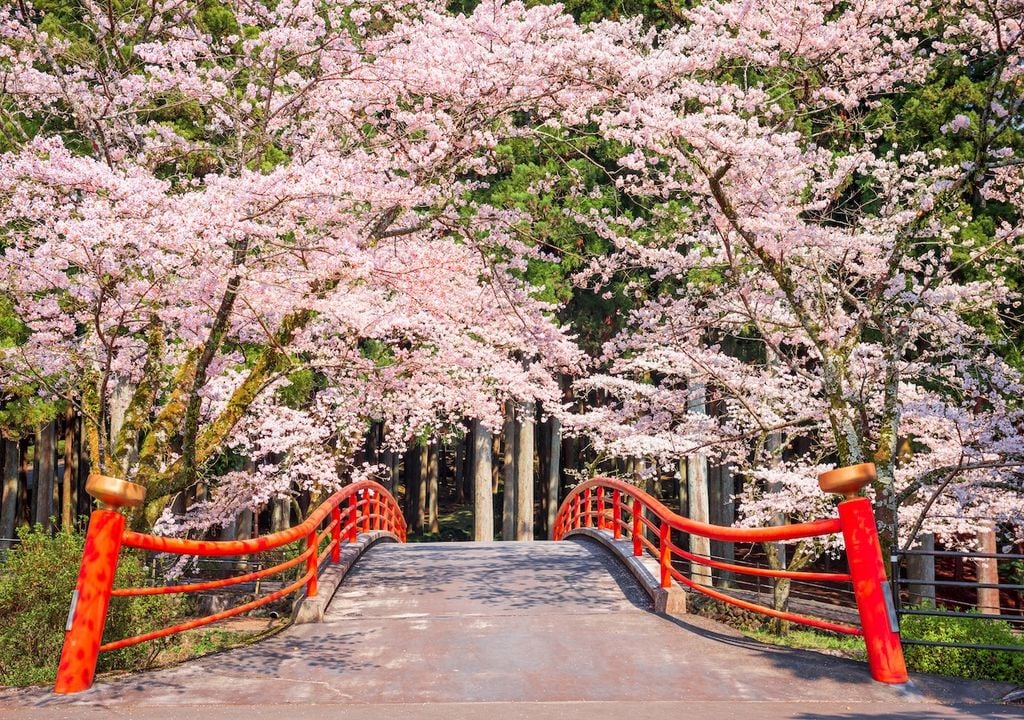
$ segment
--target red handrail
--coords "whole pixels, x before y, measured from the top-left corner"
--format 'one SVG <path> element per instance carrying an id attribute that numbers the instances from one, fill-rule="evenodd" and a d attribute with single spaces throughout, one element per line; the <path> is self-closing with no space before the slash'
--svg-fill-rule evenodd
<path id="1" fill-rule="evenodd" d="M 94 511 L 91 518 L 55 687 L 57 693 L 77 692 L 91 687 L 99 652 L 114 650 L 216 622 L 265 605 L 305 587 L 307 597 L 315 597 L 321 563 L 329 557 L 331 562 L 339 562 L 341 544 L 356 541 L 359 532 L 380 531 L 401 542 L 406 540 L 406 524 L 396 500 L 382 485 L 368 480 L 351 484 L 331 495 L 301 523 L 289 529 L 253 539 L 233 541 L 211 541 L 164 537 L 125 531 L 125 516 L 115 511 L 104 509 Z M 229 586 L 278 574 L 304 562 L 306 571 L 299 579 L 268 595 L 223 611 L 132 637 L 100 645 L 110 597 L 119 597 L 194 592 Z M 113 589 L 113 582 L 121 547 L 129 547 L 155 552 L 205 557 L 248 555 L 278 548 L 305 539 L 305 548 L 293 558 L 264 569 L 220 580 L 167 586 Z"/>
<path id="2" fill-rule="evenodd" d="M 733 605 L 773 617 L 839 633 L 864 636 L 873 677 L 881 682 L 902 683 L 908 680 L 891 601 L 885 601 L 887 587 L 874 517 L 870 501 L 862 497 L 845 500 L 839 504 L 839 517 L 777 527 L 751 528 L 724 527 L 696 521 L 677 514 L 651 495 L 625 481 L 597 476 L 572 490 L 559 508 L 552 537 L 559 541 L 575 531 L 609 531 L 616 541 L 625 534 L 631 539 L 633 556 L 641 556 L 646 548 L 659 562 L 661 587 L 670 587 L 672 578 L 693 590 Z M 687 577 L 673 566 L 673 556 L 717 569 L 759 576 L 828 582 L 852 582 L 861 619 L 861 627 L 779 610 L 736 598 Z M 824 573 L 752 568 L 720 561 L 679 548 L 671 540 L 672 529 L 718 541 L 760 543 L 809 538 L 842 532 L 845 541 L 851 573 Z M 610 489 L 613 498 L 610 516 L 604 503 Z M 656 542 L 647 537 L 648 530 L 657 536 Z"/>

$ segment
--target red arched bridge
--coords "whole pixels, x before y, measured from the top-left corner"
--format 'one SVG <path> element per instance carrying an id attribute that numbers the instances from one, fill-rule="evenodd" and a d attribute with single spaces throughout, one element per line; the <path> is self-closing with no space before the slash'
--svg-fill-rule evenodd
<path id="1" fill-rule="evenodd" d="M 623 481 L 599 477 L 576 487 L 562 503 L 553 531 L 553 541 L 585 535 L 604 543 L 647 587 L 659 610 L 669 609 L 682 587 L 749 610 L 812 627 L 864 638 L 871 677 L 882 683 L 901 684 L 908 680 L 870 500 L 851 496 L 838 505 L 838 517 L 787 526 L 751 529 L 711 526 L 679 516 L 650 495 Z M 254 539 L 235 541 L 199 541 L 142 534 L 125 530 L 125 516 L 114 509 L 98 509 L 92 514 L 55 689 L 60 694 L 81 692 L 92 686 L 98 654 L 155 639 L 244 613 L 290 594 L 303 592 L 305 604 L 318 601 L 320 572 L 341 560 L 343 546 L 365 547 L 380 539 L 405 543 L 406 527 L 395 498 L 382 486 L 369 480 L 352 484 L 332 495 L 302 523 L 288 530 Z M 260 598 L 226 610 L 141 635 L 101 642 L 110 597 L 206 591 L 273 576 L 296 566 L 305 570 L 297 580 Z M 677 569 L 675 559 L 724 571 L 769 577 L 852 584 L 861 624 L 846 624 L 798 613 L 780 611 L 733 596 L 695 580 Z M 114 588 L 114 581 L 121 548 L 200 557 L 246 555 L 280 548 L 301 541 L 301 551 L 285 562 L 227 579 L 159 587 Z M 847 550 L 849 572 L 836 573 L 804 572 L 747 567 L 692 553 L 674 543 L 672 530 L 726 542 L 774 542 L 842 533 Z M 421 568 L 421 573 L 433 573 L 433 593 L 439 592 L 444 579 L 435 563 Z M 508 601 L 515 604 L 517 592 L 528 600 L 531 592 L 551 593 L 542 587 L 509 589 Z M 495 558 L 512 551 L 507 544 L 475 545 L 488 548 Z M 534 577 L 543 572 L 543 561 L 532 557 Z M 582 552 L 577 543 L 564 559 Z M 374 566 L 379 574 L 389 568 Z M 455 557 L 449 548 L 447 559 Z"/>
<path id="2" fill-rule="evenodd" d="M 857 482 L 830 483 L 828 490 L 847 494 L 835 517 L 802 524 L 758 529 L 721 528 L 683 518 L 640 489 L 617 480 L 596 477 L 574 489 L 559 508 L 551 542 L 405 544 L 406 528 L 395 499 L 380 485 L 364 480 L 335 493 L 295 528 L 255 539 L 212 543 L 128 532 L 117 505 L 132 500 L 130 483 L 100 482 L 89 491 L 110 507 L 92 513 L 55 690 L 0 690 L 2 720 L 92 720 L 122 714 L 141 720 L 161 720 L 214 712 L 218 720 L 320 720 L 324 717 L 382 720 L 406 716 L 431 720 L 507 720 L 524 717 L 578 720 L 616 716 L 831 720 L 1023 717 L 1022 710 L 990 703 L 1008 688 L 923 676 L 907 681 L 870 500 L 856 496 Z M 296 593 L 297 621 L 282 632 L 254 644 L 171 667 L 93 683 L 98 655 L 241 614 Z M 242 605 L 134 637 L 103 637 L 111 597 L 200 592 L 265 580 L 274 590 Z M 868 663 L 761 644 L 711 620 L 685 613 L 686 598 L 699 594 L 781 619 L 864 639 Z M 734 543 L 770 542 L 841 534 L 847 547 L 848 568 L 828 573 L 777 571 L 724 561 L 682 547 L 685 534 Z M 274 551 L 272 565 L 230 578 L 157 587 L 114 587 L 123 547 L 174 556 L 235 557 Z M 857 612 L 846 612 L 847 622 L 815 616 L 813 611 L 779 612 L 712 581 L 711 571 L 833 584 L 856 598 Z"/>

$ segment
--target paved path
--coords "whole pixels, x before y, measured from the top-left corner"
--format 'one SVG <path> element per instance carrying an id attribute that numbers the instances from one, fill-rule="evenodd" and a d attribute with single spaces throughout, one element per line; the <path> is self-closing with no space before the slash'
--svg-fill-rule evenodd
<path id="1" fill-rule="evenodd" d="M 913 692 L 871 682 L 864 664 L 814 653 L 772 648 L 744 638 L 723 626 L 696 618 L 653 615 L 647 598 L 617 561 L 596 545 L 581 541 L 557 543 L 379 545 L 370 550 L 340 587 L 322 625 L 297 626 L 252 647 L 226 652 L 173 668 L 98 683 L 91 691 L 68 699 L 37 690 L 0 694 L 1 720 L 120 717 L 154 720 L 195 717 L 233 719 L 414 718 L 456 720 L 525 718 L 670 717 L 845 720 L 868 718 L 1024 718 L 1024 708 L 995 705 L 1003 686 L 916 677 Z"/>

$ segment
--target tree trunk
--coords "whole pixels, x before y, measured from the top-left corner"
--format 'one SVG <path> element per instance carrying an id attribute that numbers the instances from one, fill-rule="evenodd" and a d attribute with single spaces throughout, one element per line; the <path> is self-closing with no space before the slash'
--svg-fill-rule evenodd
<path id="1" fill-rule="evenodd" d="M 701 455 L 687 457 L 687 482 L 688 516 L 695 521 L 705 523 L 710 523 L 707 458 Z M 689 538 L 690 552 L 703 557 L 709 557 L 711 553 L 710 540 L 703 536 L 696 534 L 690 534 Z M 712 585 L 711 572 L 708 566 L 698 563 L 691 563 L 691 579 L 696 583 L 707 586 Z"/>
<path id="2" fill-rule="evenodd" d="M 503 486 L 502 539 L 506 541 L 514 540 L 516 532 L 516 520 L 515 516 L 516 504 L 515 494 L 517 477 L 516 470 L 516 428 L 514 407 L 511 400 L 505 402 L 505 417 L 503 429 L 503 464 L 502 468 Z"/>
<path id="3" fill-rule="evenodd" d="M 461 439 L 456 442 L 454 465 L 454 480 L 456 492 L 456 503 L 461 506 L 466 503 L 465 462 L 465 442 Z"/>
<path id="4" fill-rule="evenodd" d="M 397 493 L 397 489 L 400 481 L 400 466 L 401 458 L 399 454 L 393 451 L 391 451 L 389 466 L 389 475 L 390 481 L 388 487 L 389 490 L 393 495 Z"/>
<path id="5" fill-rule="evenodd" d="M 291 525 L 290 519 L 291 509 L 291 497 L 276 497 L 271 500 L 271 532 L 277 532 L 288 529 Z"/>
<path id="6" fill-rule="evenodd" d="M 926 605 L 934 607 L 936 598 L 935 573 L 935 555 L 906 555 L 908 580 L 919 580 L 921 583 L 913 583 L 908 585 L 908 602 L 912 605 Z M 929 553 L 935 551 L 935 536 L 931 533 L 922 533 L 918 535 L 918 550 Z"/>
<path id="7" fill-rule="evenodd" d="M 987 554 L 997 554 L 997 548 L 995 522 L 986 519 L 976 531 L 977 543 L 979 552 Z M 978 588 L 977 595 L 977 607 L 982 614 L 1000 615 L 1000 592 L 998 588 Z M 976 558 L 975 563 L 978 582 L 982 584 L 999 584 L 997 559 L 993 558 Z"/>
<path id="8" fill-rule="evenodd" d="M 404 472 L 405 498 L 405 520 L 410 529 L 416 532 L 416 524 L 418 501 L 417 493 L 419 486 L 419 479 L 420 473 L 419 464 L 420 454 L 418 445 L 414 445 L 407 450 L 405 455 Z"/>
<path id="9" fill-rule="evenodd" d="M 77 471 L 76 480 L 76 515 L 86 517 L 92 512 L 92 499 L 85 491 L 85 487 L 90 470 L 88 449 L 84 432 L 86 422 L 82 416 L 77 416 L 75 425 L 76 443 L 75 447 L 76 455 L 75 467 Z"/>
<path id="10" fill-rule="evenodd" d="M 555 521 L 559 506 L 560 494 L 560 478 L 561 458 L 560 453 L 562 446 L 560 421 L 552 416 L 548 422 L 548 439 L 547 448 L 548 452 L 547 473 L 545 486 L 547 499 L 546 514 L 546 531 L 549 539 L 553 539 Z"/>
<path id="11" fill-rule="evenodd" d="M 72 529 L 74 523 L 77 500 L 77 481 L 78 471 L 77 464 L 78 452 L 76 446 L 78 438 L 77 429 L 77 419 L 74 409 L 69 407 L 65 414 L 64 432 L 65 436 L 64 461 L 61 500 L 61 515 L 62 527 L 66 530 Z"/>
<path id="12" fill-rule="evenodd" d="M 416 476 L 416 521 L 415 528 L 416 532 L 422 533 L 427 524 L 427 485 L 430 472 L 430 448 L 426 445 L 419 445 L 419 460 L 416 465 L 418 472 Z"/>
<path id="13" fill-rule="evenodd" d="M 29 486 L 29 479 L 32 472 L 32 464 L 28 458 L 29 450 L 32 441 L 28 438 L 24 438 L 18 443 L 19 447 L 18 455 L 20 459 L 18 477 L 18 493 L 16 526 L 20 524 L 32 524 L 33 518 L 32 492 Z"/>
<path id="14" fill-rule="evenodd" d="M 490 431 L 478 420 L 473 420 L 471 434 L 473 442 L 472 454 L 473 458 L 474 534 L 474 542 L 491 542 L 494 538 L 494 528 L 492 492 L 492 439 Z"/>
<path id="15" fill-rule="evenodd" d="M 366 434 L 365 439 L 364 446 L 366 462 L 372 465 L 379 463 L 380 449 L 380 441 L 379 432 L 381 424 L 377 422 L 372 422 Z"/>
<path id="16" fill-rule="evenodd" d="M 52 526 L 51 520 L 55 511 L 53 500 L 53 494 L 55 478 L 55 446 L 56 430 L 54 421 L 45 425 L 37 432 L 35 454 L 36 458 L 35 467 L 35 498 L 36 502 L 34 522 L 48 532 Z"/>
<path id="17" fill-rule="evenodd" d="M 438 535 L 440 531 L 438 513 L 438 497 L 440 486 L 440 462 L 441 446 L 436 442 L 431 442 L 428 449 L 428 493 L 429 497 L 428 510 L 428 522 L 429 532 Z"/>
<path id="18" fill-rule="evenodd" d="M 492 495 L 496 495 L 501 491 L 502 483 L 502 477 L 500 464 L 492 460 L 502 455 L 503 431 L 497 434 L 492 434 L 492 444 L 491 449 L 492 465 L 491 476 Z"/>
<path id="19" fill-rule="evenodd" d="M 692 520 L 703 523 L 710 523 L 708 463 L 706 456 L 701 453 L 687 457 L 687 481 L 688 515 Z M 699 415 L 707 415 L 707 409 L 704 384 L 694 384 L 691 388 L 692 395 L 688 404 L 688 412 Z M 696 534 L 690 534 L 690 552 L 696 555 L 709 557 L 711 553 L 710 539 Z M 697 563 L 691 563 L 691 579 L 701 585 L 708 586 L 712 584 L 711 570 L 708 566 Z"/>
<path id="20" fill-rule="evenodd" d="M 785 543 L 764 543 L 770 569 L 778 570 L 787 570 L 787 547 Z M 773 609 L 780 611 L 787 611 L 791 584 L 791 580 L 784 578 L 776 578 L 773 583 Z M 766 439 L 766 447 L 771 454 L 773 466 L 777 464 L 781 458 L 782 435 L 778 432 L 771 432 Z M 772 627 L 778 635 L 787 635 L 790 628 L 789 621 L 777 619 L 772 622 Z M 780 512 L 773 515 L 770 522 L 771 526 L 781 526 L 786 524 L 787 516 Z M 781 483 L 772 483 L 769 488 L 769 492 L 778 492 L 781 488 Z"/>
<path id="21" fill-rule="evenodd" d="M 731 527 L 735 521 L 735 503 L 733 499 L 734 492 L 732 467 L 728 464 L 714 466 L 709 473 L 709 500 L 710 522 L 716 525 Z M 712 556 L 730 563 L 735 561 L 735 544 L 731 542 L 711 541 L 710 546 Z M 712 573 L 719 586 L 730 587 L 734 579 L 732 572 L 717 570 Z"/>
<path id="22" fill-rule="evenodd" d="M 515 494 L 516 518 L 516 541 L 534 541 L 534 458 L 535 452 L 534 433 L 535 421 L 533 403 L 524 403 L 518 424 L 516 472 L 517 478 Z"/>
<path id="23" fill-rule="evenodd" d="M 395 478 L 394 474 L 395 454 L 392 450 L 385 450 L 382 452 L 381 463 L 386 467 L 380 476 L 381 483 L 390 493 L 395 494 Z"/>
<path id="24" fill-rule="evenodd" d="M 2 503 L 0 503 L 0 549 L 5 549 L 12 544 L 8 541 L 14 538 L 16 526 L 18 493 L 19 489 L 18 477 L 19 473 L 19 447 L 16 441 L 3 439 L 3 468 Z"/>
<path id="25" fill-rule="evenodd" d="M 124 424 L 127 411 L 131 401 L 132 389 L 125 379 L 119 376 L 115 376 L 109 404 L 110 426 L 110 440 L 111 446 L 106 449 L 112 455 L 117 450 L 114 446 L 120 436 Z M 128 447 L 128 453 L 122 466 L 117 469 L 118 475 L 137 460 L 137 438 L 125 438 L 125 442 Z"/>
<path id="26" fill-rule="evenodd" d="M 244 510 L 236 517 L 233 529 L 234 539 L 241 540 L 249 539 L 253 537 L 254 529 L 254 513 L 250 510 Z M 250 556 L 244 555 L 238 558 L 235 565 L 237 571 L 242 572 L 247 572 L 250 566 L 249 561 Z"/>

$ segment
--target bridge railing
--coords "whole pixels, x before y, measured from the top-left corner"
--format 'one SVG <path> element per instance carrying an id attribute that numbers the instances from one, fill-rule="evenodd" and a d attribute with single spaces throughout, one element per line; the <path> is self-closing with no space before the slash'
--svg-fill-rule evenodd
<path id="1" fill-rule="evenodd" d="M 319 574 L 326 561 L 340 562 L 342 544 L 356 541 L 359 533 L 384 532 L 402 542 L 406 540 L 406 524 L 396 500 L 382 485 L 372 481 L 361 481 L 345 487 L 332 495 L 311 513 L 304 522 L 289 529 L 253 539 L 230 541 L 207 541 L 149 535 L 125 530 L 125 515 L 113 509 L 98 509 L 91 514 L 80 570 L 70 609 L 66 635 L 54 690 L 58 693 L 75 693 L 89 688 L 93 682 L 99 653 L 115 650 L 209 624 L 244 613 L 304 589 L 307 598 L 317 595 Z M 298 579 L 262 597 L 226 610 L 150 632 L 101 644 L 110 598 L 206 591 L 258 580 L 284 572 L 298 565 L 304 572 Z M 293 557 L 270 567 L 224 579 L 156 587 L 113 588 L 121 548 L 132 548 L 160 553 L 200 557 L 240 556 L 270 551 L 304 540 L 304 548 Z M 99 497 L 111 504 L 109 497 Z"/>
<path id="2" fill-rule="evenodd" d="M 864 497 L 851 497 L 838 504 L 839 517 L 777 527 L 751 528 L 724 527 L 695 521 L 675 513 L 654 497 L 633 485 L 617 479 L 598 477 L 578 485 L 567 497 L 559 509 L 552 538 L 558 541 L 580 529 L 605 530 L 616 540 L 632 540 L 632 554 L 639 557 L 647 552 L 659 561 L 661 587 L 668 588 L 674 579 L 691 590 L 723 602 L 772 617 L 833 632 L 864 637 L 872 676 L 880 682 L 903 684 L 908 679 L 901 646 L 895 610 L 885 573 L 871 501 Z M 757 576 L 819 582 L 852 583 L 861 623 L 859 627 L 797 613 L 778 610 L 729 595 L 686 576 L 672 562 L 677 558 L 718 570 Z M 844 538 L 849 566 L 849 573 L 806 572 L 744 566 L 711 558 L 679 547 L 671 540 L 673 530 L 724 542 L 761 543 L 802 539 L 841 533 Z"/>

